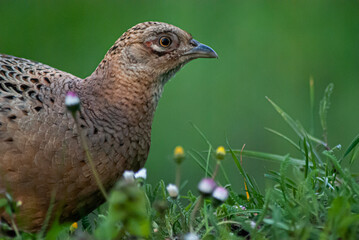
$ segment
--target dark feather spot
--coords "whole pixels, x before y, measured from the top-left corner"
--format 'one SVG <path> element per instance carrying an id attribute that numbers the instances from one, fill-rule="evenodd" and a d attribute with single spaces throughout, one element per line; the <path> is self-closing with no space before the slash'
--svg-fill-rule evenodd
<path id="1" fill-rule="evenodd" d="M 115 45 L 111 47 L 110 52 L 111 52 L 117 49 L 118 47 L 119 46 Z"/>
<path id="2" fill-rule="evenodd" d="M 2 90 L 4 92 L 8 92 L 8 89 L 5 88 L 3 84 L 0 84 L 0 90 Z"/>
<path id="3" fill-rule="evenodd" d="M 4 96 L 3 98 L 11 100 L 17 98 L 15 96 L 11 95 L 6 95 L 8 96 Z"/>
<path id="4" fill-rule="evenodd" d="M 0 70 L 0 75 L 3 75 L 1 76 L 6 77 L 6 72 L 4 70 Z"/>
<path id="5" fill-rule="evenodd" d="M 41 106 L 40 106 L 38 106 L 34 108 L 38 113 L 42 108 Z"/>
<path id="6" fill-rule="evenodd" d="M 36 94 L 36 98 L 39 102 L 43 103 L 43 98 L 38 94 Z"/>
<path id="7" fill-rule="evenodd" d="M 44 77 L 44 81 L 49 85 L 51 84 L 50 80 L 48 79 L 50 78 Z"/>
<path id="8" fill-rule="evenodd" d="M 11 121 L 16 119 L 18 117 L 15 115 L 12 115 L 8 116 L 8 119 L 11 120 Z"/>
<path id="9" fill-rule="evenodd" d="M 7 71 L 13 71 L 15 70 L 11 67 L 6 65 L 3 66 L 7 69 L 9 70 Z"/>
<path id="10" fill-rule="evenodd" d="M 39 90 L 42 88 L 43 84 L 40 84 L 36 85 L 36 88 Z"/>
<path id="11" fill-rule="evenodd" d="M 16 92 L 20 94 L 22 94 L 22 92 L 18 89 L 16 85 L 8 82 L 6 82 L 5 85 L 5 87 L 9 88 L 7 89 L 12 89 Z"/>
<path id="12" fill-rule="evenodd" d="M 36 78 L 31 78 L 30 81 L 31 82 L 35 84 L 39 83 L 39 80 Z"/>
<path id="13" fill-rule="evenodd" d="M 23 91 L 27 91 L 30 87 L 24 84 L 22 84 L 21 86 L 20 84 L 20 89 Z"/>
<path id="14" fill-rule="evenodd" d="M 6 142 L 13 142 L 14 141 L 13 138 L 10 137 L 4 140 Z"/>
<path id="15" fill-rule="evenodd" d="M 15 72 L 9 72 L 8 75 L 10 78 L 14 78 Z"/>
<path id="16" fill-rule="evenodd" d="M 32 90 L 31 90 L 27 92 L 28 96 L 32 97 L 33 99 L 36 94 L 36 92 Z"/>
<path id="17" fill-rule="evenodd" d="M 23 73 L 23 71 L 20 67 L 16 66 L 14 68 L 19 72 Z"/>

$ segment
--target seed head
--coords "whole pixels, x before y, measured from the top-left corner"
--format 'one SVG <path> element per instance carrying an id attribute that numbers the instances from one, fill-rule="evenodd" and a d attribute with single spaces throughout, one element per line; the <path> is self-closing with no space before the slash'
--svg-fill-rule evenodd
<path id="1" fill-rule="evenodd" d="M 216 158 L 219 160 L 223 160 L 226 154 L 225 148 L 223 146 L 219 146 L 216 151 Z"/>

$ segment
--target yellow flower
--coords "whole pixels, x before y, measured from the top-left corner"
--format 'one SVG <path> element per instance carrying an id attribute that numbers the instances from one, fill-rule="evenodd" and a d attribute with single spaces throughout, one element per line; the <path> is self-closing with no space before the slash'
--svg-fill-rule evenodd
<path id="1" fill-rule="evenodd" d="M 179 164 L 184 160 L 185 156 L 184 150 L 183 147 L 179 146 L 177 146 L 174 151 L 174 159 L 177 164 Z"/>
<path id="2" fill-rule="evenodd" d="M 75 222 L 70 226 L 70 231 L 73 232 L 78 228 L 78 224 L 79 223 Z"/>
<path id="3" fill-rule="evenodd" d="M 223 160 L 226 154 L 225 148 L 223 146 L 219 146 L 216 151 L 216 158 L 219 160 Z"/>

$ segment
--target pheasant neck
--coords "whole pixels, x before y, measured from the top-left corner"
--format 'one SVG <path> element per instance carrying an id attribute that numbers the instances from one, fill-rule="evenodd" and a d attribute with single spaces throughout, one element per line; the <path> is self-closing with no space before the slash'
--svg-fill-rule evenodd
<path id="1" fill-rule="evenodd" d="M 120 124 L 141 125 L 145 128 L 151 129 L 152 120 L 157 106 L 158 101 L 161 96 L 163 89 L 163 84 L 159 81 L 153 81 L 153 76 L 143 74 L 139 71 L 123 74 L 118 71 L 102 71 L 105 69 L 100 65 L 93 74 L 81 82 L 78 90 L 83 107 L 89 111 L 94 113 L 98 118 L 102 119 L 106 118 L 107 121 L 116 124 Z"/>

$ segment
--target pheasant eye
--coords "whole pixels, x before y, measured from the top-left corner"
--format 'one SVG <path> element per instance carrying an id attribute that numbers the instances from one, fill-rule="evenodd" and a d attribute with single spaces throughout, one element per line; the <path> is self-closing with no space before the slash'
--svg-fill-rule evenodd
<path id="1" fill-rule="evenodd" d="M 170 46 L 171 42 L 172 42 L 170 38 L 168 37 L 162 37 L 159 39 L 159 43 L 162 47 L 166 47 L 165 48 Z"/>

